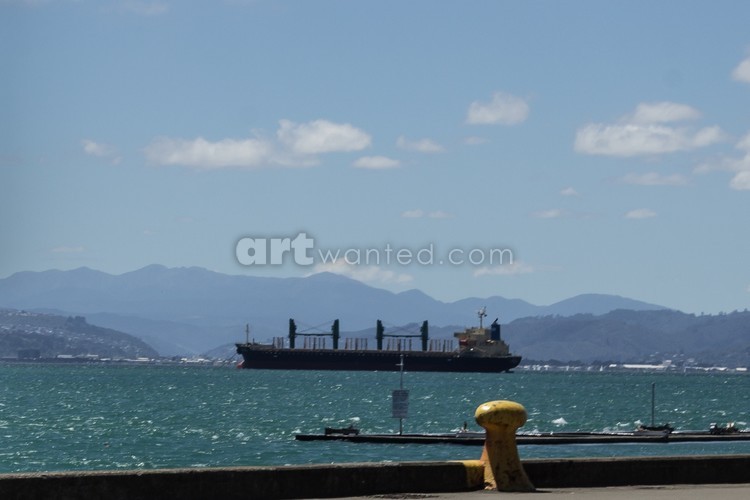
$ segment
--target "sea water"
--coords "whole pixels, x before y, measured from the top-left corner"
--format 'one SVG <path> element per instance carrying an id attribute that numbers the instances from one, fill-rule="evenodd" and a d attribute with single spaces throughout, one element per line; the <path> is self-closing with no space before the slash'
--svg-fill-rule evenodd
<path id="1" fill-rule="evenodd" d="M 397 433 L 400 421 L 391 417 L 391 391 L 400 387 L 399 372 L 360 372 L 241 370 L 228 367 L 29 364 L 0 364 L 0 473 L 39 471 L 303 464 L 318 463 L 478 459 L 481 447 L 449 445 L 381 444 L 295 441 L 294 433 L 322 433 L 324 428 L 354 425 L 364 433 Z M 448 432 L 467 424 L 470 430 L 480 430 L 473 421 L 474 410 L 483 402 L 500 399 L 514 400 L 526 406 L 529 419 L 521 432 L 628 431 L 651 420 L 651 387 L 656 384 L 655 424 L 670 422 L 677 430 L 707 430 L 711 423 L 736 422 L 739 428 L 750 428 L 750 375 L 714 373 L 699 374 L 641 373 L 523 372 L 494 374 L 408 373 L 404 374 L 404 388 L 410 391 L 408 417 L 402 422 L 406 433 Z M 749 442 L 519 446 L 521 458 L 750 453 Z"/>

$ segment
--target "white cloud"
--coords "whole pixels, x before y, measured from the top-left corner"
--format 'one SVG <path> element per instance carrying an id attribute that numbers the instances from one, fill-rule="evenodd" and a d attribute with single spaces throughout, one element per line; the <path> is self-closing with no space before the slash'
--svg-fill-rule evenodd
<path id="1" fill-rule="evenodd" d="M 736 158 L 731 158 L 729 157 L 709 162 L 702 163 L 694 169 L 695 173 L 703 174 L 716 171 L 723 171 L 739 173 L 750 171 L 750 151 L 743 156 Z"/>
<path id="2" fill-rule="evenodd" d="M 509 264 L 503 264 L 495 266 L 486 266 L 476 269 L 473 274 L 475 277 L 491 275 L 518 275 L 531 273 L 535 271 L 534 267 L 518 261 L 514 262 Z"/>
<path id="3" fill-rule="evenodd" d="M 201 137 L 192 140 L 161 138 L 155 140 L 145 149 L 146 157 L 151 163 L 159 165 L 178 165 L 201 169 L 213 169 L 229 167 L 256 168 L 264 166 L 273 160 L 273 145 L 264 140 L 251 138 L 239 140 L 233 139 L 224 139 L 216 142 L 212 142 Z"/>
<path id="4" fill-rule="evenodd" d="M 732 159 L 728 161 L 728 164 L 731 169 L 736 172 L 730 182 L 730 188 L 737 190 L 750 190 L 750 151 L 744 157 L 737 159 Z"/>
<path id="5" fill-rule="evenodd" d="M 664 123 L 697 119 L 701 116 L 700 112 L 687 105 L 670 102 L 658 102 L 656 103 L 640 103 L 633 114 L 630 121 L 634 123 L 646 124 L 653 123 Z"/>
<path id="6" fill-rule="evenodd" d="M 656 217 L 657 213 L 650 209 L 643 208 L 639 209 L 631 210 L 623 216 L 628 219 L 644 219 Z"/>
<path id="7" fill-rule="evenodd" d="M 730 188 L 737 190 L 750 190 L 750 133 L 748 133 L 736 144 L 736 148 L 744 151 L 747 153 L 742 158 L 734 160 L 732 166 L 738 171 L 730 182 Z"/>
<path id="8" fill-rule="evenodd" d="M 104 144 L 93 141 L 88 139 L 81 140 L 84 152 L 90 155 L 102 157 L 110 155 L 112 151 L 112 148 Z"/>
<path id="9" fill-rule="evenodd" d="M 742 157 L 736 158 L 731 158 L 727 157 L 716 160 L 703 163 L 697 166 L 694 170 L 695 173 L 703 174 L 718 171 L 738 172 L 746 170 L 750 170 L 750 152 Z"/>
<path id="10" fill-rule="evenodd" d="M 622 183 L 647 186 L 683 186 L 687 184 L 687 178 L 681 174 L 664 175 L 654 172 L 641 174 L 629 173 L 619 179 Z"/>
<path id="11" fill-rule="evenodd" d="M 589 124 L 577 131 L 574 148 L 578 152 L 588 154 L 626 157 L 640 155 L 651 155 L 684 151 L 706 146 L 720 141 L 724 137 L 720 127 L 710 127 L 702 129 L 694 133 L 684 128 L 675 128 L 659 125 L 649 125 L 629 124 L 621 125 Z"/>
<path id="12" fill-rule="evenodd" d="M 406 218 L 420 218 L 424 216 L 424 211 L 420 209 L 415 209 L 413 210 L 409 210 L 402 212 L 401 217 Z"/>
<path id="13" fill-rule="evenodd" d="M 445 150 L 443 146 L 427 138 L 413 141 L 408 140 L 402 135 L 396 141 L 397 146 L 402 149 L 426 153 L 437 153 L 442 152 Z"/>
<path id="14" fill-rule="evenodd" d="M 532 216 L 536 218 L 541 218 L 545 219 L 558 218 L 562 217 L 567 213 L 561 209 L 550 209 L 548 210 L 543 210 L 532 213 Z"/>
<path id="15" fill-rule="evenodd" d="M 692 128 L 668 126 L 664 123 L 697 119 L 701 114 L 692 107 L 683 104 L 668 102 L 644 103 L 638 105 L 635 112 L 613 124 L 591 123 L 578 129 L 574 145 L 575 151 L 586 154 L 628 157 L 639 155 L 651 155 L 678 152 L 707 146 L 724 140 L 725 134 L 718 126 L 706 127 L 696 131 Z"/>
<path id="16" fill-rule="evenodd" d="M 726 171 L 735 173 L 729 184 L 730 188 L 737 190 L 750 190 L 750 132 L 738 141 L 735 147 L 745 153 L 742 157 L 727 157 L 717 160 L 703 163 L 694 169 L 694 173 L 707 173 L 715 171 Z"/>
<path id="17" fill-rule="evenodd" d="M 466 123 L 471 124 L 493 124 L 512 125 L 525 121 L 529 113 L 529 107 L 525 100 L 516 96 L 503 92 L 499 91 L 494 93 L 492 99 L 489 103 L 485 103 L 477 101 L 471 103 L 467 112 Z"/>
<path id="18" fill-rule="evenodd" d="M 288 120 L 279 120 L 280 127 L 277 133 L 278 140 L 294 153 L 310 155 L 323 153 L 357 151 L 367 148 L 371 145 L 371 138 L 367 133 L 349 124 L 339 124 L 323 120 L 316 120 L 308 123 L 298 124 Z"/>
<path id="19" fill-rule="evenodd" d="M 400 167 L 400 161 L 383 156 L 369 156 L 367 157 L 362 157 L 353 162 L 353 167 L 368 169 L 388 169 Z"/>
<path id="20" fill-rule="evenodd" d="M 705 147 L 728 139 L 726 135 L 719 126 L 713 126 L 700 129 L 699 131 L 695 133 L 692 139 L 691 147 Z"/>
<path id="21" fill-rule="evenodd" d="M 733 70 L 732 75 L 733 79 L 742 82 L 746 83 L 750 83 L 750 56 L 739 63 L 739 65 Z"/>
<path id="22" fill-rule="evenodd" d="M 750 170 L 746 170 L 739 172 L 731 179 L 730 183 L 730 187 L 735 190 L 750 190 Z"/>
<path id="23" fill-rule="evenodd" d="M 314 266 L 312 274 L 324 272 L 329 272 L 342 275 L 365 283 L 386 284 L 403 284 L 413 281 L 413 276 L 405 273 L 398 273 L 394 271 L 385 269 L 379 266 L 371 265 L 359 265 L 349 264 L 344 260 L 338 260 L 335 262 L 323 263 L 319 263 Z"/>
<path id="24" fill-rule="evenodd" d="M 749 132 L 739 140 L 737 144 L 735 146 L 736 148 L 747 152 L 750 153 L 750 132 Z"/>
<path id="25" fill-rule="evenodd" d="M 316 120 L 308 123 L 298 124 L 288 120 L 280 120 L 276 136 L 279 142 L 264 138 L 258 134 L 254 137 L 243 139 L 232 138 L 210 141 L 203 138 L 187 139 L 163 137 L 155 139 L 144 149 L 147 159 L 152 163 L 158 165 L 176 165 L 202 169 L 213 169 L 233 167 L 248 168 L 257 168 L 275 166 L 298 167 L 311 166 L 319 163 L 318 154 L 338 152 L 357 151 L 368 147 L 371 142 L 370 136 L 361 130 L 349 124 L 339 124 L 324 120 Z M 382 159 L 379 167 L 370 166 L 365 168 L 384 168 L 383 157 L 371 157 Z M 391 168 L 399 165 L 395 160 L 389 160 Z"/>
<path id="26" fill-rule="evenodd" d="M 569 187 L 565 188 L 560 191 L 560 195 L 565 196 L 579 196 L 579 193 L 572 187 Z"/>
<path id="27" fill-rule="evenodd" d="M 103 143 L 99 143 L 89 139 L 85 139 L 81 141 L 84 152 L 89 155 L 101 158 L 108 158 L 114 165 L 120 162 L 122 158 L 117 154 L 117 150 L 113 147 Z"/>

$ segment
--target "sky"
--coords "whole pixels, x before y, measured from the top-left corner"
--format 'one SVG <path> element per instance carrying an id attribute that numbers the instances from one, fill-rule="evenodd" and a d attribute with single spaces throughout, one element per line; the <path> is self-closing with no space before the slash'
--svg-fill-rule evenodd
<path id="1" fill-rule="evenodd" d="M 746 309 L 750 300 L 750 3 L 742 1 L 471 1 L 296 1 L 0 0 L 0 278 L 18 272 L 87 267 L 119 275 L 151 264 L 203 268 L 234 275 L 298 277 L 329 270 L 393 292 L 417 289 L 443 301 L 499 295 L 545 305 L 583 293 L 616 294 L 698 314 Z"/>

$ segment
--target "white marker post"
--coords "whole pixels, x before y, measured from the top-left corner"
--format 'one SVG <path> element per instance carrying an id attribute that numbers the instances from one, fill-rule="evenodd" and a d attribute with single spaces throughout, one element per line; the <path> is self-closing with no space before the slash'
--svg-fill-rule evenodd
<path id="1" fill-rule="evenodd" d="M 408 418 L 408 401 L 409 391 L 403 389 L 404 357 L 402 353 L 400 357 L 400 363 L 396 366 L 400 366 L 400 389 L 392 390 L 392 418 L 399 418 L 399 435 L 403 435 L 403 418 Z"/>

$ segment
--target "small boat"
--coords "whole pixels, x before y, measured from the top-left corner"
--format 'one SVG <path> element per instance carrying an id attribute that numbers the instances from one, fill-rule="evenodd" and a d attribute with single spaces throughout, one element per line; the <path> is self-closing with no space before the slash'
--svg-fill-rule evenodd
<path id="1" fill-rule="evenodd" d="M 734 422 L 730 422 L 723 426 L 715 423 L 711 423 L 709 427 L 709 433 L 712 435 L 721 435 L 739 433 L 740 431 L 736 426 Z"/>
<path id="2" fill-rule="evenodd" d="M 328 436 L 331 435 L 344 435 L 342 436 L 359 435 L 360 430 L 351 425 L 344 428 L 337 428 L 325 427 L 324 434 Z"/>
<path id="3" fill-rule="evenodd" d="M 645 425 L 639 425 L 634 433 L 641 435 L 659 435 L 670 434 L 674 431 L 674 427 L 673 427 L 668 423 L 656 426 L 654 425 L 649 426 Z"/>

